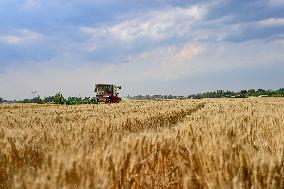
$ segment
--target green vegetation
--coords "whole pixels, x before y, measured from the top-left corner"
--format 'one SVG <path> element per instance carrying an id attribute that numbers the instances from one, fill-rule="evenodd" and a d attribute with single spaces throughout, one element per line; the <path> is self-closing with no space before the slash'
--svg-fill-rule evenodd
<path id="1" fill-rule="evenodd" d="M 236 92 L 227 90 L 216 90 L 218 91 L 200 93 L 188 95 L 187 97 L 183 96 L 163 95 L 147 95 L 143 96 L 143 95 L 132 96 L 127 96 L 127 98 L 134 100 L 147 100 L 168 99 L 182 99 L 191 98 L 195 99 L 210 98 L 237 98 L 258 97 L 284 97 L 284 88 L 281 88 L 277 90 L 273 90 L 269 89 L 269 90 L 260 89 L 254 90 L 256 89 L 242 90 Z"/>
<path id="2" fill-rule="evenodd" d="M 59 104 L 63 105 L 63 104 L 67 105 L 71 105 L 86 104 L 97 104 L 97 101 L 95 97 L 91 98 L 89 97 L 85 97 L 83 100 L 80 96 L 79 98 L 77 97 L 68 97 L 68 99 L 65 99 L 61 93 L 57 93 L 52 99 L 52 103 L 57 104 Z"/>
<path id="3" fill-rule="evenodd" d="M 85 104 L 97 104 L 97 101 L 95 97 L 92 98 L 88 97 L 83 98 L 85 99 L 74 97 L 70 97 L 66 100 L 65 100 L 64 104 L 70 105 Z"/>
<path id="4" fill-rule="evenodd" d="M 212 92 L 199 93 L 197 94 L 189 95 L 188 98 L 200 99 L 205 98 L 238 98 L 257 97 L 284 97 L 284 88 L 281 88 L 277 90 L 270 90 L 272 89 L 266 90 L 260 89 L 254 90 L 256 89 L 243 90 L 237 91 L 239 92 L 219 90 Z"/>
<path id="5" fill-rule="evenodd" d="M 260 89 L 254 90 L 256 89 L 242 90 L 235 92 L 236 91 L 223 90 L 216 90 L 218 91 L 200 93 L 188 95 L 187 97 L 183 96 L 163 95 L 144 95 L 146 96 L 141 95 L 131 96 L 127 96 L 127 98 L 134 100 L 147 100 L 168 99 L 182 99 L 191 98 L 195 99 L 210 98 L 237 98 L 258 97 L 284 97 L 284 88 L 279 88 L 281 89 L 275 90 L 267 89 L 269 90 Z"/>
<path id="6" fill-rule="evenodd" d="M 187 99 L 217 98 L 237 98 L 260 97 L 284 97 L 284 88 L 281 88 L 277 90 L 273 90 L 269 89 L 267 90 L 261 89 L 257 89 L 241 90 L 236 92 L 227 90 L 219 90 L 211 92 L 207 92 L 188 95 L 187 97 L 183 96 L 163 95 L 147 95 L 127 96 L 128 99 L 137 100 L 146 100 L 169 99 L 184 99 L 189 98 Z M 42 104 L 49 103 L 70 105 L 87 104 L 97 104 L 97 99 L 94 97 L 87 97 L 83 98 L 79 97 L 68 97 L 67 99 L 59 92 L 53 96 L 45 97 L 43 99 L 39 96 L 31 99 L 26 99 L 18 101 L 14 100 L 15 101 L 9 101 L 4 99 L 0 97 L 0 103 L 33 103 Z"/>
<path id="7" fill-rule="evenodd" d="M 53 103 L 57 104 L 61 104 L 61 105 L 65 104 L 65 100 L 66 101 L 62 94 L 61 93 L 57 93 L 54 97 L 53 99 Z"/>
<path id="8" fill-rule="evenodd" d="M 86 97 L 82 99 L 81 97 L 69 97 L 66 99 L 60 92 L 52 96 L 46 97 L 42 99 L 39 95 L 38 97 L 31 99 L 25 99 L 21 101 L 17 101 L 17 102 L 22 103 L 31 103 L 44 104 L 49 103 L 65 105 L 70 105 L 87 104 L 97 104 L 97 101 L 95 97 L 91 98 L 90 97 Z"/>

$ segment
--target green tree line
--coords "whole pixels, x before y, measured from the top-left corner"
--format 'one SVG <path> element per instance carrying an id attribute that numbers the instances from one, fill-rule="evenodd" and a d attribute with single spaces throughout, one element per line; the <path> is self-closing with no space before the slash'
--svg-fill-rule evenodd
<path id="1" fill-rule="evenodd" d="M 189 95 L 188 98 L 193 98 L 197 99 L 206 98 L 238 98 L 257 97 L 261 96 L 266 97 L 284 97 L 284 88 L 281 88 L 277 90 L 273 90 L 269 89 L 269 90 L 260 89 L 254 90 L 256 89 L 242 90 L 236 92 L 227 90 L 226 91 L 222 90 L 217 90 L 217 91 L 201 93 Z"/>
<path id="2" fill-rule="evenodd" d="M 87 104 L 97 104 L 97 101 L 95 97 L 91 98 L 92 97 L 87 97 L 83 98 L 79 97 L 71 97 L 65 98 L 60 92 L 52 96 L 42 98 L 39 96 L 36 97 L 31 99 L 26 99 L 18 101 L 16 102 L 23 103 L 31 103 L 44 104 L 49 103 L 65 105 L 70 105 Z"/>
<path id="3" fill-rule="evenodd" d="M 146 100 L 165 99 L 178 99 L 191 98 L 195 99 L 210 98 L 238 98 L 257 97 L 261 96 L 266 97 L 284 97 L 284 88 L 281 88 L 277 90 L 273 90 L 269 89 L 269 90 L 260 89 L 254 90 L 256 89 L 242 90 L 235 92 L 236 91 L 223 90 L 217 90 L 212 92 L 208 92 L 193 94 L 189 95 L 186 97 L 182 96 L 164 95 L 144 95 L 146 96 L 141 95 L 131 96 L 127 96 L 127 98 L 135 100 Z"/>
<path id="4" fill-rule="evenodd" d="M 223 90 L 216 90 L 218 91 L 200 93 L 188 95 L 187 97 L 180 96 L 166 95 L 144 95 L 146 96 L 141 95 L 133 96 L 134 97 L 129 96 L 126 98 L 137 100 L 163 99 L 169 99 L 182 98 L 180 97 L 187 98 L 199 99 L 206 98 L 238 98 L 257 97 L 261 96 L 266 97 L 284 97 L 284 88 L 281 88 L 276 90 L 267 89 L 269 90 L 260 89 L 254 90 L 256 89 L 242 90 L 235 92 L 236 91 Z M 62 104 L 70 105 L 85 104 L 97 104 L 97 99 L 94 97 L 87 97 L 83 98 L 79 97 L 72 97 L 64 98 L 64 97 L 60 92 L 52 96 L 42 98 L 39 96 L 36 97 L 31 99 L 26 99 L 18 101 L 12 101 L 4 100 L 1 96 L 0 99 L 0 103 L 34 103 L 43 104 L 47 103 Z"/>

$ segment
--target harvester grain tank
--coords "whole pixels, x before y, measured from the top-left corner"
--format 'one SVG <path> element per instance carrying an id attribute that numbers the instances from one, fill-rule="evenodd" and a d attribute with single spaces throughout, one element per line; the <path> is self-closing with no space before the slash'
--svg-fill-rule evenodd
<path id="1" fill-rule="evenodd" d="M 122 100 L 121 99 L 118 95 L 118 90 L 121 89 L 121 86 L 117 86 L 112 84 L 95 84 L 95 89 L 96 97 L 98 102 L 115 103 L 117 103 Z"/>

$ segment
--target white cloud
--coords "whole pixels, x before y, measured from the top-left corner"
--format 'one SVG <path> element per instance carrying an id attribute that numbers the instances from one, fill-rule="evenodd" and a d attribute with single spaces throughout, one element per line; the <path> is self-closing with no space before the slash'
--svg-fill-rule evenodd
<path id="1" fill-rule="evenodd" d="M 198 45 L 187 44 L 176 54 L 175 58 L 177 62 L 184 62 L 201 53 L 206 49 L 203 47 L 198 46 Z"/>
<path id="2" fill-rule="evenodd" d="M 200 54 L 207 49 L 201 45 L 188 43 L 181 47 L 173 46 L 162 47 L 133 56 L 129 57 L 128 61 L 123 63 L 116 63 L 104 66 L 104 67 L 96 72 L 96 78 L 102 81 L 109 80 L 113 80 L 117 77 L 123 82 L 127 82 L 131 78 L 132 82 L 136 81 L 155 80 L 172 80 L 177 79 L 184 76 L 184 74 L 188 73 L 188 69 L 195 65 L 192 61 L 196 56 Z"/>
<path id="3" fill-rule="evenodd" d="M 20 99 L 28 97 L 32 97 L 31 91 L 37 90 L 39 95 L 44 96 L 52 95 L 60 91 L 66 96 L 89 96 L 93 95 L 93 82 L 115 83 L 123 86 L 122 95 L 127 94 L 135 95 L 138 94 L 187 94 L 188 91 L 192 90 L 196 92 L 201 92 L 196 90 L 204 89 L 209 90 L 205 86 L 211 86 L 210 80 L 199 81 L 193 78 L 214 78 L 216 73 L 226 73 L 226 70 L 232 70 L 241 68 L 244 70 L 252 68 L 256 70 L 263 65 L 277 64 L 281 65 L 284 59 L 283 48 L 277 39 L 264 43 L 258 40 L 241 43 L 223 43 L 207 45 L 192 43 L 187 43 L 182 46 L 172 46 L 162 47 L 139 54 L 130 56 L 126 62 L 115 62 L 104 64 L 82 61 L 81 64 L 71 68 L 70 65 L 62 65 L 63 60 L 51 60 L 45 63 L 37 64 L 32 63 L 30 64 L 18 65 L 0 74 L 0 88 L 1 94 L 4 98 L 13 99 L 15 98 Z M 238 79 L 228 76 L 222 80 L 233 88 L 237 85 L 231 85 L 231 79 Z M 217 84 L 216 88 L 223 88 L 222 84 Z M 269 77 L 274 73 L 267 73 Z M 270 80 L 271 84 L 277 81 Z M 163 82 L 163 86 L 159 85 Z M 245 79 L 250 80 L 250 77 Z M 201 83 L 206 81 L 208 83 Z"/>
<path id="4" fill-rule="evenodd" d="M 43 37 L 42 35 L 33 31 L 26 29 L 21 29 L 17 31 L 16 34 L 8 35 L 0 35 L 0 42 L 9 44 L 14 45 L 20 45 L 30 43 L 34 43 L 42 39 Z"/>
<path id="5" fill-rule="evenodd" d="M 284 26 L 284 18 L 268 18 L 270 19 L 265 19 L 257 22 L 258 25 L 265 26 Z"/>
<path id="6" fill-rule="evenodd" d="M 182 47 L 178 47 L 174 45 L 170 46 L 162 47 L 149 51 L 142 53 L 137 56 L 136 57 L 136 62 L 138 58 L 138 62 L 148 61 L 156 63 L 161 62 L 163 62 L 159 64 L 174 64 L 185 63 L 186 61 L 203 52 L 206 48 L 202 46 L 197 44 L 185 43 Z"/>
<path id="7" fill-rule="evenodd" d="M 157 11 L 153 11 L 140 15 L 136 15 L 136 17 L 124 20 L 118 23 L 100 26 L 95 28 L 89 27 L 82 27 L 80 31 L 91 36 L 91 41 L 102 41 L 103 45 L 106 41 L 113 42 L 113 40 L 117 40 L 123 43 L 130 43 L 140 39 L 161 40 L 169 38 L 175 36 L 183 36 L 191 31 L 191 28 L 194 23 L 201 21 L 207 12 L 207 7 L 199 5 L 195 5 L 188 8 L 171 7 Z"/>
<path id="8" fill-rule="evenodd" d="M 1 39 L 6 42 L 10 44 L 17 44 L 21 43 L 22 39 L 21 38 L 17 36 L 8 35 L 0 38 Z"/>

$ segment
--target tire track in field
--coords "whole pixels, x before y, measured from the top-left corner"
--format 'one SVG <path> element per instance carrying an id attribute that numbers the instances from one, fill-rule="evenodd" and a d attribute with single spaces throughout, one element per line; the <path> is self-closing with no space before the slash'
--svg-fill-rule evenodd
<path id="1" fill-rule="evenodd" d="M 156 116 L 151 117 L 144 120 L 132 118 L 132 119 L 127 120 L 123 123 L 121 128 L 124 130 L 127 130 L 131 132 L 138 132 L 147 129 L 155 129 L 167 127 L 173 127 L 178 123 L 184 121 L 185 118 L 190 115 L 200 110 L 205 106 L 206 102 L 201 102 L 203 103 L 199 103 L 196 107 L 192 108 L 183 109 L 178 111 L 175 111 L 165 114 L 162 113 Z"/>

